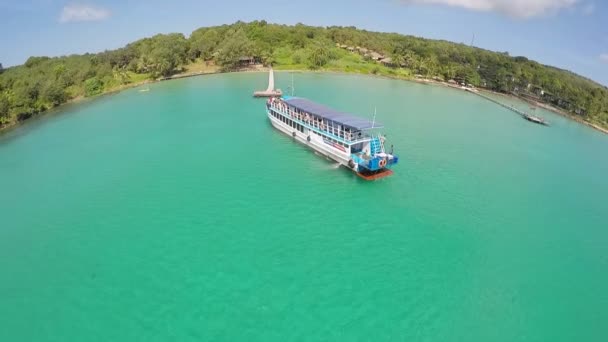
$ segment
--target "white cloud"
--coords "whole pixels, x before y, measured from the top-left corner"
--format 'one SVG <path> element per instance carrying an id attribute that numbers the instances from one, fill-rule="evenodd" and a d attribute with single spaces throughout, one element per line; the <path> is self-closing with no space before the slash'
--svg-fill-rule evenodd
<path id="1" fill-rule="evenodd" d="M 545 15 L 556 12 L 562 9 L 571 7 L 576 4 L 580 0 L 401 0 L 402 3 L 411 4 L 424 4 L 445 5 L 464 8 L 477 11 L 493 11 L 505 14 L 513 17 L 522 18 L 528 18 Z"/>
<path id="2" fill-rule="evenodd" d="M 90 21 L 97 21 L 107 19 L 110 15 L 110 11 L 106 9 L 97 7 L 91 5 L 79 4 L 70 4 L 65 6 L 62 10 L 59 21 L 63 23 L 71 22 Z"/>
<path id="3" fill-rule="evenodd" d="M 600 54 L 599 58 L 602 62 L 607 63 L 608 63 L 608 53 L 602 53 L 604 54 Z"/>
<path id="4" fill-rule="evenodd" d="M 588 3 L 582 7 L 582 13 L 586 15 L 590 15 L 594 13 L 595 9 L 595 4 L 593 3 Z"/>

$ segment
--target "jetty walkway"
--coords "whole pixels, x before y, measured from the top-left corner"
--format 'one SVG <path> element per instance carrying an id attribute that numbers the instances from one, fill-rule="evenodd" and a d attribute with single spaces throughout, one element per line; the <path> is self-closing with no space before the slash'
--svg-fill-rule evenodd
<path id="1" fill-rule="evenodd" d="M 477 95 L 485 99 L 495 103 L 501 106 L 518 114 L 523 117 L 529 116 L 527 115 L 529 114 L 525 112 L 517 108 L 516 108 L 512 105 L 508 105 L 501 102 L 495 99 L 481 93 L 477 91 L 471 91 L 467 89 L 469 92 Z"/>
<path id="2" fill-rule="evenodd" d="M 532 115 L 517 108 L 512 105 L 508 105 L 499 101 L 498 100 L 476 91 L 469 88 L 464 89 L 470 92 L 477 95 L 485 99 L 501 106 L 509 110 L 518 114 L 523 118 L 530 122 L 546 126 L 550 124 L 542 118 Z"/>

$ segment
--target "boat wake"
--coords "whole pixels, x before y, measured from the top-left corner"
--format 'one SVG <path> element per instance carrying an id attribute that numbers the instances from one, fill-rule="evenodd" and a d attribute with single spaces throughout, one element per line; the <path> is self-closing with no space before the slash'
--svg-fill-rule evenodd
<path id="1" fill-rule="evenodd" d="M 329 165 L 323 166 L 323 169 L 331 170 L 335 170 L 340 168 L 341 164 L 333 161 L 326 156 L 322 154 L 315 151 L 314 150 L 314 154 L 318 156 L 320 156 L 332 162 Z"/>

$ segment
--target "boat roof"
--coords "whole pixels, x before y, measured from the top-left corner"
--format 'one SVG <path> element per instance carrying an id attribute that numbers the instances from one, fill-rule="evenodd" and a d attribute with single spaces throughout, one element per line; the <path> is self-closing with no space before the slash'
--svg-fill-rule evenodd
<path id="1" fill-rule="evenodd" d="M 349 113 L 341 112 L 320 104 L 314 102 L 304 98 L 294 97 L 287 97 L 283 99 L 287 104 L 300 110 L 341 124 L 359 130 L 365 130 L 375 128 L 383 128 L 382 124 L 378 122 L 373 122 L 367 119 L 361 118 Z"/>

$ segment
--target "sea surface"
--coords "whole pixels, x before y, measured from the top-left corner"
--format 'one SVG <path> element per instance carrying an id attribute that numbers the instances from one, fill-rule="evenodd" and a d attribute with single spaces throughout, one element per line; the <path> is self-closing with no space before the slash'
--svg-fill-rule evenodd
<path id="1" fill-rule="evenodd" d="M 137 88 L 66 107 L 60 112 L 42 117 L 0 136 L 0 341 L 540 341 L 608 341 L 608 136 L 539 108 L 536 113 L 551 122 L 550 128 L 536 125 L 480 97 L 458 90 L 387 79 L 345 75 L 298 73 L 293 76 L 297 95 L 370 118 L 375 110 L 400 161 L 392 177 L 368 183 L 273 130 L 265 115 L 264 100 L 251 98 L 252 91 L 266 88 L 267 75 L 253 73 L 204 76 L 149 85 L 149 93 Z M 291 73 L 277 73 L 277 85 L 286 90 L 291 83 Z"/>

